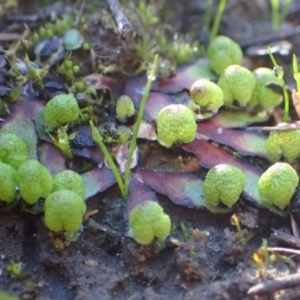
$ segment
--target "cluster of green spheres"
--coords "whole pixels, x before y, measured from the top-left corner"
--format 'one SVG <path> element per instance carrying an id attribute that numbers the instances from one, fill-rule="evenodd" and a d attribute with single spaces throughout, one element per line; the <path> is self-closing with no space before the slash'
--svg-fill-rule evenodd
<path id="1" fill-rule="evenodd" d="M 225 36 L 217 36 L 210 44 L 207 50 L 207 54 L 211 68 L 219 77 L 217 84 L 222 89 L 224 96 L 224 106 L 231 108 L 242 109 L 246 109 L 250 111 L 255 111 L 259 110 L 264 111 L 268 111 L 272 110 L 281 103 L 283 98 L 281 94 L 274 91 L 267 87 L 267 83 L 273 83 L 281 86 L 280 78 L 276 77 L 272 69 L 261 67 L 251 71 L 242 65 L 243 54 L 240 46 L 233 40 Z"/>
<path id="2" fill-rule="evenodd" d="M 260 177 L 257 184 L 260 204 L 265 205 L 266 207 L 274 205 L 283 210 L 287 205 L 288 206 L 292 198 L 299 183 L 299 179 L 297 173 L 293 167 L 287 163 L 281 162 L 277 162 L 269 167 Z M 221 203 L 230 208 L 237 202 L 246 185 L 246 178 L 244 174 L 240 169 L 228 164 L 219 164 L 209 170 L 203 184 L 203 193 L 207 203 L 215 206 Z"/>
<path id="3" fill-rule="evenodd" d="M 165 214 L 162 208 L 158 203 L 151 200 L 147 200 L 136 206 L 131 212 L 129 218 L 129 225 L 132 232 L 133 237 L 138 243 L 147 245 L 151 243 L 155 237 L 163 239 L 167 237 L 170 233 L 171 229 L 171 221 L 169 215 Z"/>
<path id="4" fill-rule="evenodd" d="M 77 173 L 71 170 L 66 170 L 59 173 L 53 178 L 48 169 L 37 160 L 32 159 L 28 159 L 28 153 L 26 145 L 20 137 L 11 133 L 2 133 L 0 136 L 0 200 L 4 202 L 9 203 L 16 199 L 19 193 L 24 202 L 30 205 L 34 205 L 40 198 L 45 199 L 44 209 L 46 226 L 51 230 L 55 232 L 62 231 L 71 232 L 75 232 L 79 230 L 82 224 L 82 219 L 86 209 L 86 205 L 84 199 L 84 183 L 82 177 Z"/>

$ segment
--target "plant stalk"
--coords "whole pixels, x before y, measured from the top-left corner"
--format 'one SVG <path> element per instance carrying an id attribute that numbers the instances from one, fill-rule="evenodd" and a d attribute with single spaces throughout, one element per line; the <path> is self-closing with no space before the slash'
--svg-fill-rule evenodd
<path id="1" fill-rule="evenodd" d="M 131 139 L 127 156 L 127 160 L 125 166 L 124 181 L 112 157 L 104 143 L 101 136 L 91 120 L 90 125 L 92 131 L 92 135 L 93 139 L 97 142 L 102 151 L 107 162 L 111 169 L 116 180 L 122 195 L 123 199 L 125 199 L 128 197 L 129 189 L 130 174 L 131 172 L 130 168 L 133 155 L 137 142 L 138 133 L 143 116 L 147 98 L 148 98 L 153 80 L 155 79 L 158 65 L 158 55 L 156 54 L 154 58 L 153 64 L 148 77 L 147 83 L 145 87 L 143 97 L 142 97 L 135 126 L 133 131 L 133 135 Z"/>
<path id="2" fill-rule="evenodd" d="M 219 4 L 214 20 L 211 30 L 209 40 L 209 44 L 211 43 L 213 39 L 217 36 L 219 30 L 220 24 L 223 14 L 227 1 L 228 0 L 220 0 Z"/>
<path id="3" fill-rule="evenodd" d="M 129 188 L 130 172 L 130 168 L 133 155 L 137 143 L 137 139 L 138 133 L 143 116 L 146 103 L 147 99 L 149 95 L 153 80 L 155 79 L 158 65 L 158 54 L 156 54 L 149 74 L 148 77 L 147 83 L 145 87 L 143 96 L 141 100 L 137 118 L 133 133 L 132 139 L 131 139 L 128 152 L 127 159 L 125 167 L 124 184 L 124 193 L 127 198 L 128 195 Z"/>
<path id="4" fill-rule="evenodd" d="M 111 169 L 116 180 L 120 190 L 124 199 L 128 196 L 124 194 L 125 189 L 124 188 L 124 183 L 122 178 L 119 172 L 115 163 L 112 158 L 112 157 L 104 143 L 101 136 L 98 131 L 96 127 L 94 125 L 92 121 L 89 121 L 92 132 L 92 136 L 93 138 L 98 144 L 103 153 L 106 160 Z"/>
<path id="5" fill-rule="evenodd" d="M 278 65 L 271 51 L 269 46 L 269 55 L 274 66 L 274 70 L 277 74 L 276 75 L 279 79 L 282 86 L 283 91 L 284 103 L 284 109 L 283 120 L 284 122 L 288 122 L 289 116 L 289 99 L 285 83 L 284 78 L 283 79 L 284 72 L 281 66 Z"/>

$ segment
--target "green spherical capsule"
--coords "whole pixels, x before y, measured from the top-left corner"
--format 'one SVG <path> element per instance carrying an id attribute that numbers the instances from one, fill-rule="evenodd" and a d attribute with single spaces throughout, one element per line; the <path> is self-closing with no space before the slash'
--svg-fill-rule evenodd
<path id="1" fill-rule="evenodd" d="M 126 143 L 127 142 L 131 139 L 132 135 L 132 132 L 129 127 L 122 125 L 121 125 L 117 127 L 117 131 L 116 134 L 118 137 L 118 142 L 122 143 Z"/>
<path id="2" fill-rule="evenodd" d="M 15 199 L 17 187 L 16 180 L 16 170 L 11 167 L 10 165 L 0 162 L 0 200 L 4 201 L 5 202 L 10 202 Z"/>
<path id="3" fill-rule="evenodd" d="M 281 209 L 284 209 L 290 202 L 293 195 L 294 194 L 299 182 L 298 176 L 296 172 L 289 164 L 285 163 L 277 162 L 267 169 L 261 176 L 258 182 L 258 187 L 259 193 L 261 197 L 262 202 L 268 204 L 273 204 L 277 206 Z"/>
<path id="4" fill-rule="evenodd" d="M 226 36 L 217 36 L 210 44 L 207 50 L 207 55 L 209 59 L 211 69 L 217 74 L 221 74 L 228 66 L 233 65 L 241 65 L 243 56 L 242 48 L 233 40 Z"/>
<path id="5" fill-rule="evenodd" d="M 27 147 L 24 141 L 18 136 L 14 134 L 10 133 L 2 133 L 4 134 L 0 134 L 0 161 L 1 161 L 10 165 L 15 169 L 17 170 L 21 164 L 27 160 L 28 156 L 28 152 Z"/>
<path id="6" fill-rule="evenodd" d="M 48 38 L 54 36 L 54 33 L 52 29 L 48 28 L 47 27 L 46 34 L 46 35 Z"/>
<path id="7" fill-rule="evenodd" d="M 43 39 L 47 37 L 46 28 L 44 27 L 40 27 L 38 31 L 41 38 Z"/>
<path id="8" fill-rule="evenodd" d="M 171 221 L 168 215 L 164 213 L 162 207 L 157 203 L 153 201 L 149 200 L 143 202 L 135 207 L 131 212 L 129 218 L 129 225 L 131 229 L 133 234 L 133 238 L 140 244 L 150 244 L 155 237 L 160 238 L 166 238 L 170 234 L 171 226 Z"/>
<path id="9" fill-rule="evenodd" d="M 18 170 L 16 177 L 20 192 L 21 195 L 25 202 L 30 203 L 28 204 L 33 204 L 39 200 L 39 198 L 45 198 L 49 195 L 52 190 L 53 186 L 53 178 L 49 172 L 39 161 L 35 160 L 28 160 L 21 165 Z"/>
<path id="10" fill-rule="evenodd" d="M 173 44 L 173 48 L 174 48 L 173 54 L 176 59 L 177 64 L 181 64 L 189 62 L 192 60 L 194 52 L 193 48 L 189 43 L 182 41 L 177 41 Z"/>
<path id="11" fill-rule="evenodd" d="M 82 224 L 84 214 L 86 210 L 86 206 L 85 202 L 81 196 L 74 192 L 69 190 L 60 190 L 50 194 L 46 199 L 44 205 L 45 219 L 45 224 L 51 231 L 56 232 L 66 231 L 67 232 L 75 232 L 79 230 Z"/>
<path id="12" fill-rule="evenodd" d="M 255 79 L 253 73 L 245 67 L 237 65 L 231 65 L 224 70 L 220 77 L 218 81 L 218 86 L 222 89 L 224 96 L 224 105 L 228 107 L 234 108 L 245 107 L 250 100 L 255 86 Z M 238 106 L 235 104 L 238 103 Z"/>
<path id="13" fill-rule="evenodd" d="M 64 66 L 69 69 L 72 68 L 73 64 L 74 63 L 70 60 L 66 60 L 64 63 Z"/>
<path id="14" fill-rule="evenodd" d="M 80 110 L 76 99 L 73 94 L 60 94 L 52 98 L 46 105 L 43 112 L 44 119 L 47 126 L 52 127 L 56 127 L 75 121 L 79 116 Z"/>
<path id="15" fill-rule="evenodd" d="M 265 86 L 269 83 L 273 83 L 282 86 L 280 79 L 276 77 L 272 69 L 268 68 L 261 67 L 254 70 L 253 74 L 255 78 L 255 87 L 253 91 L 251 99 L 248 106 L 253 107 L 259 106 L 266 110 L 271 110 L 282 102 L 283 98 L 281 93 L 277 93 L 271 89 Z"/>
<path id="16" fill-rule="evenodd" d="M 224 204 L 229 207 L 232 207 L 238 200 L 245 186 L 246 182 L 245 176 L 241 170 L 231 165 L 227 164 L 219 164 L 209 170 L 203 184 L 203 190 L 205 198 L 209 203 L 215 206 L 221 201 Z"/>
<path id="17" fill-rule="evenodd" d="M 197 124 L 195 121 L 193 113 L 190 109 L 183 105 L 179 104 L 173 104 L 167 106 L 160 110 L 157 116 L 156 122 L 157 128 L 157 139 L 160 144 L 168 148 L 172 146 L 175 143 L 188 143 L 194 140 L 196 136 L 197 128 Z"/>
<path id="18" fill-rule="evenodd" d="M 217 113 L 219 109 L 223 104 L 224 102 L 223 98 L 224 98 L 222 89 L 216 84 L 208 80 L 204 79 L 200 79 L 200 80 L 195 81 L 192 85 L 190 89 L 190 96 L 195 103 L 199 105 L 200 105 L 201 109 L 202 110 L 214 113 Z"/>
<path id="19" fill-rule="evenodd" d="M 90 49 L 90 45 L 89 44 L 85 42 L 84 44 L 83 42 L 82 48 L 85 50 L 89 50 Z"/>
<path id="20" fill-rule="evenodd" d="M 79 73 L 80 69 L 80 66 L 76 65 L 74 65 L 72 69 L 75 74 Z"/>
<path id="21" fill-rule="evenodd" d="M 75 76 L 73 70 L 71 69 L 69 69 L 65 71 L 65 78 L 66 76 L 67 80 L 71 80 L 70 81 L 74 79 Z"/>
<path id="22" fill-rule="evenodd" d="M 76 90 L 81 91 L 83 91 L 85 87 L 85 83 L 81 81 L 78 81 L 74 83 L 74 85 L 76 89 Z"/>
<path id="23" fill-rule="evenodd" d="M 81 176 L 77 173 L 71 170 L 64 170 L 56 175 L 53 180 L 53 188 L 52 192 L 53 192 L 65 189 L 70 190 L 76 192 L 79 196 L 83 198 L 84 196 L 84 182 Z"/>
<path id="24" fill-rule="evenodd" d="M 282 131 L 271 131 L 268 138 L 267 143 L 267 155 L 270 160 L 275 162 L 279 161 L 283 156 L 287 161 L 291 162 L 295 160 L 300 154 L 300 130 L 284 130 Z M 285 123 L 281 123 L 276 126 L 283 126 L 288 125 Z"/>

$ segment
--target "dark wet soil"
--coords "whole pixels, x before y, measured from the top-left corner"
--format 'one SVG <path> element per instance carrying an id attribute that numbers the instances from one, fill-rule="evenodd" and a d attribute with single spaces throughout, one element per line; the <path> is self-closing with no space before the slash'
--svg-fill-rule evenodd
<path id="1" fill-rule="evenodd" d="M 142 247 L 126 235 L 127 225 L 124 221 L 124 203 L 117 188 L 113 187 L 87 201 L 88 211 L 97 209 L 98 213 L 85 222 L 80 238 L 60 250 L 54 247 L 55 237 L 51 235 L 43 224 L 42 216 L 17 212 L 0 214 L 0 290 L 7 291 L 23 299 L 58 300 L 76 300 L 109 299 L 124 300 L 184 300 L 229 299 L 233 300 L 262 299 L 300 299 L 300 287 L 272 293 L 267 296 L 247 296 L 249 288 L 262 281 L 287 275 L 299 267 L 299 260 L 296 255 L 291 260 L 277 257 L 261 275 L 251 256 L 262 244 L 263 239 L 268 239 L 268 246 L 278 245 L 272 235 L 272 228 L 291 232 L 290 220 L 273 214 L 266 210 L 241 204 L 236 212 L 239 218 L 245 237 L 252 235 L 250 241 L 238 238 L 236 226 L 231 225 L 231 214 L 216 215 L 204 210 L 190 209 L 176 205 L 166 198 L 158 195 L 160 203 L 173 222 L 172 234 L 164 244 L 155 243 L 148 247 Z M 263 24 L 270 22 L 270 8 L 264 1 L 235 1 L 229 1 L 221 28 L 221 33 L 234 37 L 243 45 L 246 52 L 249 45 L 254 46 L 258 45 L 256 32 L 265 28 Z M 203 8 L 206 1 L 191 1 L 184 7 L 177 1 L 178 6 L 175 11 L 180 18 L 173 17 L 174 25 L 183 32 L 190 29 L 197 33 L 197 17 L 203 17 Z M 177 156 L 175 151 L 172 155 L 173 161 L 166 155 L 165 150 L 157 149 L 154 156 L 165 156 L 164 169 L 171 168 Z M 296 1 L 292 1 L 289 16 L 293 28 L 299 7 Z M 21 263 L 21 272 L 19 276 L 7 271 L 8 266 Z M 249 59 L 253 68 L 264 63 L 264 57 L 255 56 Z M 197 169 L 193 163 L 193 156 L 183 162 L 185 168 Z M 157 167 L 151 157 L 141 158 L 140 162 Z M 296 47 L 300 42 L 300 37 L 295 34 L 289 39 Z M 281 40 L 275 33 L 274 40 Z M 198 30 L 199 39 L 203 33 Z M 262 33 L 261 40 L 267 35 Z M 186 21 L 182 23 L 183 15 Z"/>
<path id="2" fill-rule="evenodd" d="M 171 217 L 174 224 L 174 233 L 164 246 L 156 245 L 149 247 L 141 247 L 125 235 L 123 217 L 122 200 L 114 188 L 90 200 L 88 204 L 89 210 L 99 209 L 99 213 L 85 224 L 84 230 L 79 239 L 60 251 L 54 248 L 53 241 L 39 216 L 17 215 L 1 216 L 1 271 L 0 284 L 1 288 L 14 293 L 24 299 L 252 299 L 246 296 L 248 289 L 259 280 L 256 267 L 251 258 L 253 252 L 260 247 L 262 238 L 270 238 L 271 228 L 280 228 L 289 226 L 287 220 L 281 219 L 268 212 L 242 206 L 238 213 L 246 224 L 242 226 L 256 235 L 250 242 L 243 242 L 237 239 L 236 230 L 230 223 L 230 215 L 213 215 L 207 211 L 191 210 L 172 204 L 168 199 L 160 198 L 160 202 Z M 289 265 L 279 262 L 270 267 L 270 277 L 287 272 Z M 5 270 L 7 265 L 22 262 L 22 273 L 18 278 Z M 290 299 L 283 296 L 279 298 L 268 299 Z M 248 219 L 241 217 L 248 214 Z"/>

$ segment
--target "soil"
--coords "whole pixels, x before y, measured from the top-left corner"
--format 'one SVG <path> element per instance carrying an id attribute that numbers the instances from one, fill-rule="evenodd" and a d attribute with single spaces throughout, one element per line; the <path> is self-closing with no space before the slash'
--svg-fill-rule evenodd
<path id="1" fill-rule="evenodd" d="M 248 289 L 258 283 L 295 273 L 299 265 L 299 256 L 276 256 L 266 268 L 261 269 L 253 260 L 253 255 L 261 246 L 264 238 L 270 247 L 279 245 L 273 234 L 273 229 L 292 233 L 290 217 L 281 217 L 265 209 L 252 206 L 247 202 L 242 201 L 235 212 L 241 222 L 244 238 L 237 236 L 237 227 L 232 224 L 231 219 L 232 214 L 215 214 L 203 209 L 192 209 L 177 205 L 162 195 L 157 195 L 160 204 L 171 218 L 173 224 L 172 235 L 163 243 L 157 241 L 149 246 L 140 246 L 127 235 L 127 225 L 124 219 L 124 202 L 117 187 L 113 186 L 91 198 L 87 201 L 88 211 L 98 210 L 98 212 L 85 221 L 82 232 L 77 240 L 60 249 L 57 237 L 50 233 L 44 225 L 42 215 L 33 215 L 15 210 L 9 213 L 0 213 L 0 290 L 11 293 L 20 299 L 59 300 L 111 299 L 122 300 L 157 300 L 230 299 L 234 300 L 261 299 L 300 299 L 300 285 L 288 289 L 252 296 L 248 294 Z M 220 32 L 236 39 L 243 47 L 245 53 L 250 53 L 250 48 L 270 42 L 266 39 L 265 43 L 257 42 L 257 40 L 266 38 L 270 25 L 270 8 L 266 1 L 229 1 L 222 22 Z M 139 143 L 140 148 L 150 144 L 151 151 L 140 157 L 139 166 L 167 170 L 176 169 L 201 173 L 202 171 L 193 155 L 176 148 L 169 152 L 153 143 L 143 141 Z M 197 34 L 201 39 L 203 34 L 199 27 L 198 17 L 203 19 L 206 1 L 191 1 L 172 3 L 168 0 L 166 5 L 177 5 L 172 18 L 172 26 L 180 32 Z M 300 42 L 299 34 L 289 35 L 289 29 L 298 26 L 296 18 L 299 8 L 296 1 L 292 1 L 288 16 L 279 33 L 274 33 L 274 42 L 281 42 L 285 34 L 294 47 L 293 53 L 297 55 L 297 47 Z M 259 65 L 270 65 L 266 57 L 257 54 L 246 57 L 245 62 L 253 68 Z M 22 267 L 20 274 L 7 271 L 7 267 L 13 265 Z M 6 296 L 0 293 L 0 300 L 11 299 Z M 294 86 L 292 75 L 287 85 Z M 280 62 L 284 63 L 285 56 L 279 56 Z M 25 9 L 20 5 L 20 9 L 23 14 Z M 283 66 L 290 67 L 290 61 Z M 34 1 L 30 1 L 35 9 Z"/>

